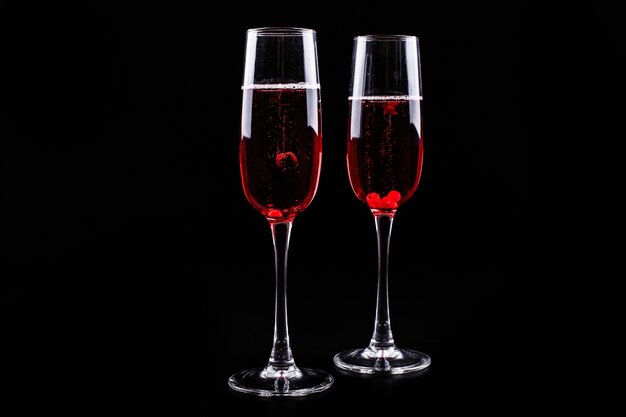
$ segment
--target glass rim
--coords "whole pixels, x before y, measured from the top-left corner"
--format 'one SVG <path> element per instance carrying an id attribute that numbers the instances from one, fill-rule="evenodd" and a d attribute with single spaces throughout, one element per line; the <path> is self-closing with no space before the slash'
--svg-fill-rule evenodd
<path id="1" fill-rule="evenodd" d="M 245 32 L 249 33 L 253 33 L 259 36 L 269 35 L 274 36 L 286 36 L 303 35 L 309 33 L 315 33 L 314 29 L 302 27 L 282 26 L 265 26 L 263 27 L 250 28 Z"/>
<path id="2" fill-rule="evenodd" d="M 413 40 L 418 41 L 419 39 L 416 35 L 400 34 L 366 34 L 364 35 L 358 35 L 354 37 L 354 40 L 373 41 L 400 41 Z"/>

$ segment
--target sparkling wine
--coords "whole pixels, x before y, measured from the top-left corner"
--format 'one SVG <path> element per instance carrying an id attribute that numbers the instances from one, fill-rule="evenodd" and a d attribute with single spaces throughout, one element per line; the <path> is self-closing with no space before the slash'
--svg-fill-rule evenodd
<path id="1" fill-rule="evenodd" d="M 386 211 L 395 210 L 412 196 L 416 190 L 421 176 L 423 157 L 423 145 L 421 127 L 420 97 L 408 96 L 372 96 L 360 98 L 350 98 L 349 130 L 347 140 L 347 163 L 350 183 L 356 196 L 371 209 Z"/>
<path id="2" fill-rule="evenodd" d="M 268 219 L 288 219 L 293 218 L 310 204 L 317 190 L 320 172 L 322 151 L 321 124 L 321 106 L 319 85 L 299 84 L 254 85 L 243 89 L 241 137 L 239 151 L 239 158 L 243 190 L 249 202 Z"/>

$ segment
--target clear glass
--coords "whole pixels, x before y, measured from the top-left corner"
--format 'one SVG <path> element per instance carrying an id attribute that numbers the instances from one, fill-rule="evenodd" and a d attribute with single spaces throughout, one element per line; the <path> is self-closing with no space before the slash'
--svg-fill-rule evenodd
<path id="1" fill-rule="evenodd" d="M 275 321 L 273 342 L 268 363 L 260 367 L 239 371 L 229 377 L 228 384 L 233 390 L 259 396 L 302 396 L 326 390 L 334 383 L 333 375 L 321 370 L 300 367 L 296 365 L 290 346 L 287 309 L 287 263 L 290 238 L 293 222 L 297 215 L 307 208 L 317 192 L 321 166 L 322 150 L 321 101 L 317 54 L 316 32 L 312 29 L 284 27 L 266 27 L 247 30 L 246 36 L 245 61 L 242 88 L 241 133 L 239 145 L 239 163 L 243 190 L 249 203 L 268 220 L 272 236 L 275 256 Z"/>
<path id="2" fill-rule="evenodd" d="M 346 151 L 348 173 L 351 186 L 357 198 L 367 206 L 373 215 L 377 234 L 378 254 L 377 301 L 373 334 L 367 346 L 338 353 L 334 357 L 335 366 L 345 371 L 364 374 L 402 374 L 424 370 L 432 363 L 430 357 L 422 352 L 396 347 L 391 328 L 388 283 L 388 264 L 390 240 L 394 217 L 399 207 L 411 198 L 417 190 L 422 171 L 423 155 L 422 121 L 421 108 L 422 101 L 419 44 L 417 37 L 406 35 L 365 35 L 354 37 L 352 60 L 352 77 L 349 90 L 349 119 Z"/>

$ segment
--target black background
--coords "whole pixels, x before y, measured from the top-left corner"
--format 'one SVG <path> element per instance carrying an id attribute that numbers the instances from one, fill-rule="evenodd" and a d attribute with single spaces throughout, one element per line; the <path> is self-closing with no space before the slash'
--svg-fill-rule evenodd
<path id="1" fill-rule="evenodd" d="M 9 416 L 116 413 L 148 415 L 163 411 L 183 417 L 252 410 L 258 415 L 302 414 L 306 412 L 414 410 L 424 415 L 464 412 L 514 416 L 546 404 L 562 410 L 575 394 L 557 389 L 569 381 L 551 365 L 560 359 L 552 344 L 559 330 L 545 324 L 544 274 L 544 141 L 539 139 L 536 105 L 544 95 L 532 78 L 546 69 L 537 35 L 544 10 L 525 0 L 488 7 L 471 2 L 416 4 L 411 12 L 392 2 L 346 4 L 342 7 L 280 2 L 220 6 L 202 2 L 0 0 L 0 138 L 2 229 L 0 376 Z M 281 25 L 312 27 L 317 30 L 322 93 L 324 154 L 319 190 L 311 206 L 294 222 L 289 259 L 289 325 L 295 359 L 300 366 L 325 368 L 336 376 L 335 385 L 326 392 L 303 399 L 256 399 L 235 394 L 227 388 L 227 376 L 243 368 L 264 365 L 269 355 L 273 328 L 274 264 L 268 223 L 247 203 L 241 189 L 237 157 L 241 79 L 246 28 Z M 413 33 L 420 38 L 424 95 L 425 163 L 419 191 L 397 214 L 392 235 L 390 277 L 391 314 L 396 344 L 430 353 L 434 363 L 424 375 L 388 378 L 345 376 L 332 367 L 332 355 L 344 349 L 365 346 L 371 335 L 375 304 L 376 243 L 372 215 L 352 194 L 345 169 L 346 96 L 353 36 L 361 33 Z M 597 60 L 620 45 L 600 43 L 617 34 L 610 12 L 581 4 L 576 16 L 586 16 L 586 42 Z M 589 398 L 595 410 L 623 410 L 624 361 L 617 361 L 613 379 L 593 382 L 607 388 L 600 406 Z"/>

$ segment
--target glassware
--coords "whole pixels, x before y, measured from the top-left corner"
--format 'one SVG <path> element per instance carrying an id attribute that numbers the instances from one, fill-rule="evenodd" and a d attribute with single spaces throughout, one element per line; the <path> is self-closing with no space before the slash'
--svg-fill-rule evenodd
<path id="1" fill-rule="evenodd" d="M 335 366 L 345 371 L 368 374 L 380 373 L 401 374 L 423 370 L 431 364 L 431 357 L 421 352 L 396 347 L 391 329 L 388 290 L 388 263 L 390 239 L 394 217 L 398 208 L 414 195 L 420 179 L 423 160 L 423 146 L 421 105 L 422 101 L 419 44 L 418 38 L 413 35 L 365 35 L 355 37 L 353 43 L 351 84 L 349 90 L 349 123 L 347 139 L 347 165 L 350 183 L 355 194 L 371 211 L 374 217 L 378 244 L 378 269 L 377 302 L 374 329 L 369 345 L 363 348 L 349 350 L 336 354 L 333 359 Z"/>
<path id="2" fill-rule="evenodd" d="M 287 27 L 248 28 L 246 35 L 245 60 L 242 88 L 241 135 L 239 145 L 239 160 L 243 191 L 250 204 L 268 220 L 272 236 L 275 256 L 275 320 L 273 344 L 268 362 L 265 366 L 240 371 L 229 377 L 228 384 L 233 390 L 259 396 L 302 396 L 328 389 L 334 382 L 333 376 L 321 370 L 298 367 L 294 360 L 289 339 L 287 309 L 287 260 L 292 224 L 297 215 L 308 207 L 317 191 L 321 167 L 322 149 L 321 98 L 318 65 L 316 32 L 312 29 Z"/>

